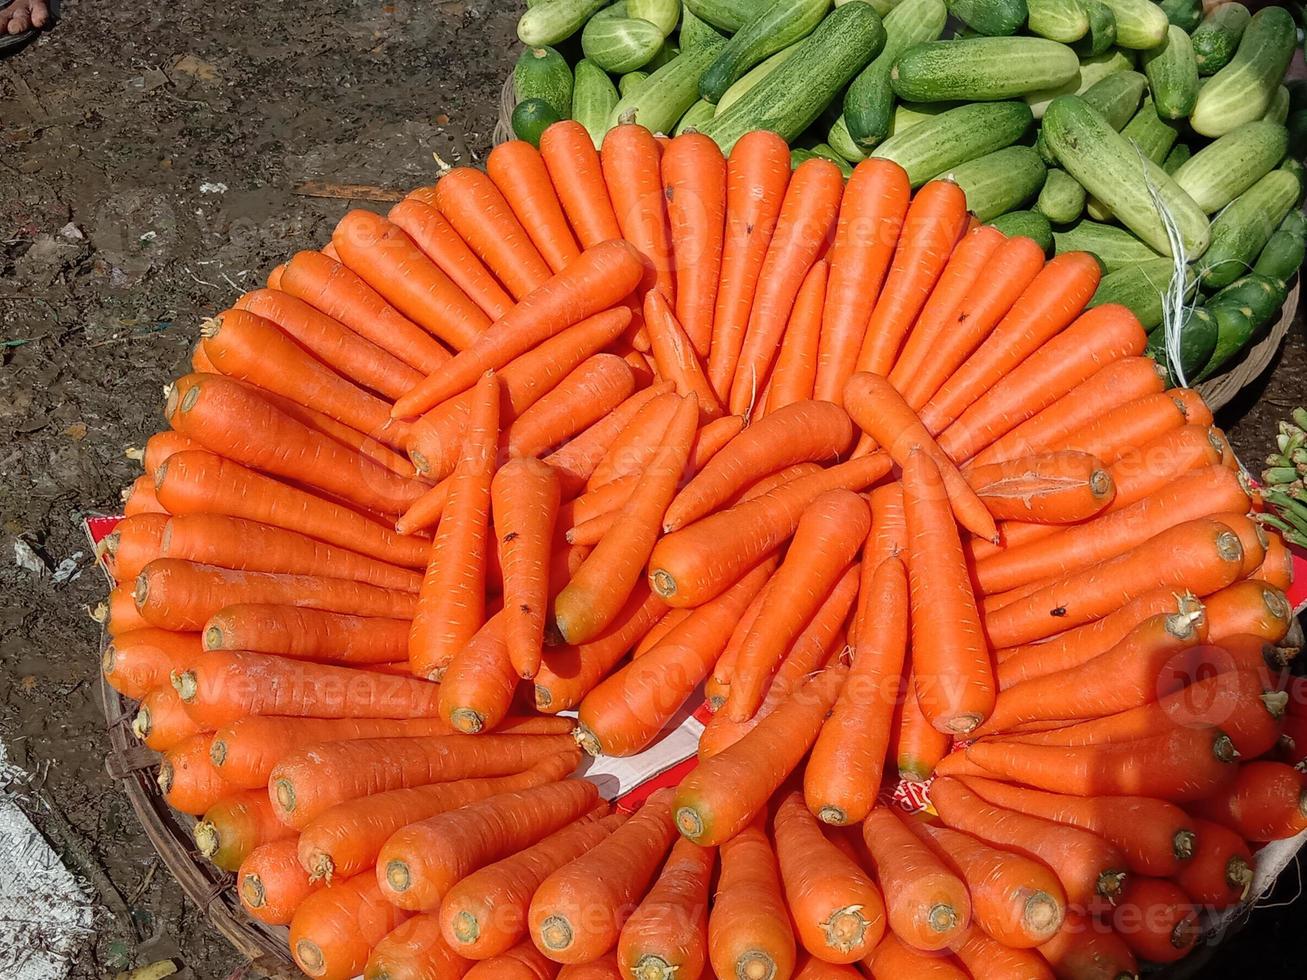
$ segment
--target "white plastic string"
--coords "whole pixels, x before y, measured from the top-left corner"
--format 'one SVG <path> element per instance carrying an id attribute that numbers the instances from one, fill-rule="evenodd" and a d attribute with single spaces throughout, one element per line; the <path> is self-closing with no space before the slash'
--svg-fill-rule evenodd
<path id="1" fill-rule="evenodd" d="M 1189 387 L 1182 363 L 1181 345 L 1183 325 L 1189 309 L 1186 304 L 1187 280 L 1187 255 L 1178 226 L 1149 175 L 1146 159 L 1136 143 L 1135 150 L 1139 156 L 1146 188 L 1165 230 L 1173 261 L 1173 269 L 1170 282 L 1163 294 L 1163 324 L 1164 348 L 1170 370 L 1181 387 Z"/>

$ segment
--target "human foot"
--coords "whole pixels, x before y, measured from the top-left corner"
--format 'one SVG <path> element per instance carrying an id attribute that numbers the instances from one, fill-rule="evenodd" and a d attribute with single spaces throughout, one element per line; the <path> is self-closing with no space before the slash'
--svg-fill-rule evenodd
<path id="1" fill-rule="evenodd" d="M 0 9 L 0 36 L 23 34 L 30 29 L 45 27 L 50 21 L 49 3 L 45 0 L 13 0 L 10 4 Z"/>

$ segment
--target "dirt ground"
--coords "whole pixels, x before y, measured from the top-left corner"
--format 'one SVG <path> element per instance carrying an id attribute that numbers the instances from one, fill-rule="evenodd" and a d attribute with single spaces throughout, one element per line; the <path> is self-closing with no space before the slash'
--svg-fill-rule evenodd
<path id="1" fill-rule="evenodd" d="M 293 187 L 313 177 L 407 189 L 434 174 L 433 152 L 452 162 L 476 161 L 489 148 L 501 81 L 513 60 L 516 4 L 471 0 L 320 0 L 311 4 L 228 3 L 96 4 L 66 0 L 59 29 L 0 65 L 0 344 L 0 736 L 11 760 L 38 777 L 12 792 L 70 867 L 90 882 L 97 923 L 72 966 L 74 978 L 106 977 L 127 966 L 176 955 L 191 977 L 222 980 L 240 967 L 237 957 L 162 869 L 103 765 L 103 720 L 95 693 L 97 626 L 87 615 L 105 590 L 80 526 L 86 513 L 114 512 L 120 489 L 139 473 L 123 452 L 160 427 L 161 388 L 185 368 L 199 321 L 224 307 L 295 249 L 320 246 L 350 202 L 299 197 Z M 1307 341 L 1300 321 L 1275 367 L 1221 419 L 1247 460 L 1265 455 L 1277 419 L 1307 398 Z M 1303 904 L 1258 914 L 1221 962 L 1261 963 L 1264 976 L 1301 975 L 1282 962 L 1307 923 Z M 36 555 L 20 566 L 16 549 Z"/>

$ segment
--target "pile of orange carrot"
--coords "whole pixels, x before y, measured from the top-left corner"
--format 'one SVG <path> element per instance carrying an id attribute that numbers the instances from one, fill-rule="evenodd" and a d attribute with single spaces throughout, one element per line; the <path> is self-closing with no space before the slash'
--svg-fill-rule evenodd
<path id="1" fill-rule="evenodd" d="M 159 783 L 169 804 L 195 817 L 198 850 L 231 872 L 251 916 L 287 926 L 298 966 L 314 978 L 664 978 L 1116 978 L 1184 956 L 1199 937 L 1199 913 L 1245 900 L 1257 846 L 1307 829 L 1307 692 L 1291 680 L 1290 557 L 1198 395 L 1164 387 L 1135 316 L 1120 306 L 1084 310 L 1100 279 L 1096 260 L 1080 252 L 1047 260 L 1033 243 L 975 223 L 956 184 L 935 180 L 913 194 L 897 164 L 868 159 L 848 179 L 822 158 L 791 168 L 788 146 L 767 131 L 743 137 L 728 158 L 698 133 L 662 139 L 633 124 L 612 129 L 598 152 L 580 125 L 561 121 L 539 143 L 506 142 L 489 154 L 488 173 L 459 167 L 381 215 L 350 211 L 321 252 L 301 252 L 203 328 L 190 373 L 176 381 L 103 558 L 117 584 L 106 605 L 105 681 L 140 704 L 134 731 L 162 755 Z M 692 772 L 630 813 L 614 811 L 576 770 L 584 754 L 634 756 L 705 699 L 710 711 Z M 888 802 L 898 781 L 929 782 L 929 817 Z"/>

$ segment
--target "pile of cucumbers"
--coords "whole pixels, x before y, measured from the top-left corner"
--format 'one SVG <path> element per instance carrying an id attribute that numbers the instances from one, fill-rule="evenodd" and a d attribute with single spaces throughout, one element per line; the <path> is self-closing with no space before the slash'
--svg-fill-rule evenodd
<path id="1" fill-rule="evenodd" d="M 939 177 L 957 181 L 978 219 L 1039 241 L 1051 252 L 1094 252 L 1106 272 L 1094 302 L 1130 305 L 1151 333 L 1155 357 L 1190 384 L 1227 369 L 1280 315 L 1289 281 L 1303 262 L 1307 225 L 1300 210 L 1307 181 L 1301 161 L 1307 150 L 1307 81 L 1284 81 L 1300 37 L 1301 5 L 1268 7 L 1253 14 L 1242 3 L 1204 4 L 1203 0 L 539 0 L 529 0 L 518 31 L 526 47 L 515 65 L 515 133 L 530 142 L 560 117 L 580 121 L 598 145 L 610 127 L 632 121 L 667 135 L 693 129 L 715 139 L 726 153 L 750 129 L 772 129 L 790 142 L 794 165 L 814 156 L 829 158 L 847 172 L 868 156 L 891 159 L 906 168 L 914 187 Z M 1164 297 L 1179 290 L 1186 312 L 1171 364 L 1163 337 Z M 1186 271 L 1184 284 L 1173 282 L 1181 253 Z"/>

